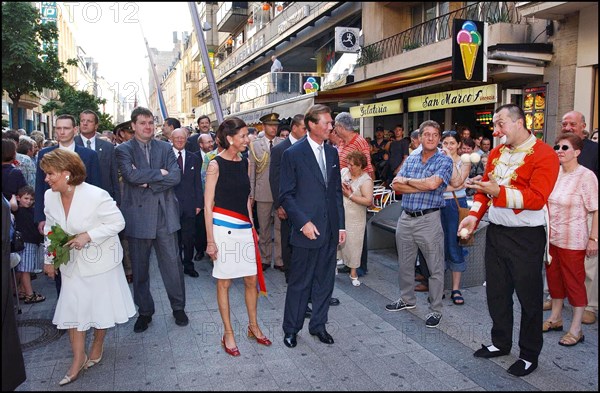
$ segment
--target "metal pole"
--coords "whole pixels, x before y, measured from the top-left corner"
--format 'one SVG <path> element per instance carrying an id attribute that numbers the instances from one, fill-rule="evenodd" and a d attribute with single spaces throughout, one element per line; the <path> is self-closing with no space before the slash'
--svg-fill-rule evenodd
<path id="1" fill-rule="evenodd" d="M 153 56 L 149 47 L 148 42 L 144 35 L 144 39 L 152 69 L 154 77 L 156 83 L 157 95 L 157 99 L 161 113 L 163 117 L 162 121 L 169 117 L 168 113 L 162 92 L 162 86 L 159 80 Z"/>
<path id="2" fill-rule="evenodd" d="M 218 123 L 221 124 L 224 119 L 223 112 L 221 106 L 219 95 L 215 80 L 206 45 L 195 2 L 188 2 L 188 4 L 194 25 L 198 43 L 201 54 L 204 67 L 212 98 L 214 108 Z"/>

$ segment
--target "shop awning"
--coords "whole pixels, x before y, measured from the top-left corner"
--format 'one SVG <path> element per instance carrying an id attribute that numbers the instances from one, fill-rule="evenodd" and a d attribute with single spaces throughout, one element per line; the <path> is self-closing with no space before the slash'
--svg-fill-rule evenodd
<path id="1" fill-rule="evenodd" d="M 322 103 L 347 100 L 370 99 L 376 94 L 410 85 L 443 78 L 452 74 L 452 64 L 451 60 L 424 66 L 408 70 L 401 71 L 349 84 L 342 87 L 330 90 L 317 92 L 316 103 Z"/>
<path id="2" fill-rule="evenodd" d="M 317 93 L 309 93 L 274 103 L 268 104 L 261 107 L 250 110 L 234 113 L 230 115 L 241 118 L 246 124 L 251 125 L 259 123 L 262 116 L 275 112 L 279 114 L 280 119 L 290 118 L 298 114 L 304 114 L 314 103 L 314 98 Z"/>

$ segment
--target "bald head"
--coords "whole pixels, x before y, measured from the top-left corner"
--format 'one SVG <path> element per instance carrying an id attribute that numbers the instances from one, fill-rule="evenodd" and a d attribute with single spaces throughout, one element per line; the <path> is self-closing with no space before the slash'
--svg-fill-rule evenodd
<path id="1" fill-rule="evenodd" d="M 214 145 L 212 137 L 208 134 L 200 134 L 198 138 L 198 143 L 200 148 L 203 152 L 207 153 L 213 150 L 213 145 Z"/>
<path id="2" fill-rule="evenodd" d="M 581 112 L 575 111 L 571 111 L 563 115 L 561 126 L 561 130 L 563 133 L 567 132 L 571 132 L 583 139 L 584 137 L 584 131 L 586 127 L 585 117 Z"/>

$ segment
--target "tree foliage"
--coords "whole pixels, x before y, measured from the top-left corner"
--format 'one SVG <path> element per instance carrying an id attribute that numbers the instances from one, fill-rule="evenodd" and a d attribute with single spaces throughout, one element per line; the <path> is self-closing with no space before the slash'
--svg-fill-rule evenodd
<path id="1" fill-rule="evenodd" d="M 100 106 L 106 103 L 106 99 L 101 99 L 85 91 L 77 90 L 68 84 L 64 84 L 59 91 L 59 96 L 57 100 L 52 100 L 42 107 L 43 112 L 49 112 L 54 110 L 57 115 L 70 114 L 74 116 L 78 119 L 81 112 L 85 110 L 94 110 L 98 115 L 100 119 L 98 131 L 108 130 L 112 130 L 114 127 L 111 116 L 105 113 L 101 113 Z"/>
<path id="2" fill-rule="evenodd" d="M 17 127 L 19 102 L 24 95 L 35 95 L 45 88 L 55 89 L 64 84 L 63 74 L 67 71 L 58 58 L 58 49 L 54 43 L 58 40 L 58 29 L 54 22 L 42 24 L 39 12 L 31 2 L 2 2 L 2 88 L 13 102 L 12 126 Z"/>

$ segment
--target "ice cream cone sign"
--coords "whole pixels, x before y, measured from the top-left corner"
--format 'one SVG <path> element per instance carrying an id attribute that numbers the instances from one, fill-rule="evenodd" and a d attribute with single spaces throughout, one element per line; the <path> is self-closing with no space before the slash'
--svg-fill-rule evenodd
<path id="1" fill-rule="evenodd" d="M 462 27 L 455 36 L 460 49 L 460 50 L 465 77 L 468 81 L 472 79 L 475 65 L 479 48 L 482 42 L 482 35 L 477 31 L 477 27 L 475 23 L 471 21 L 465 21 L 462 25 Z"/>

